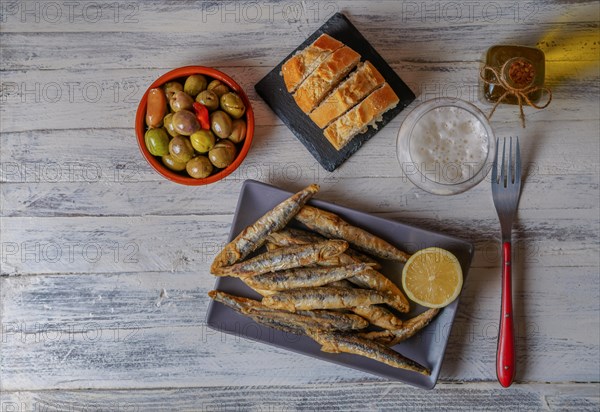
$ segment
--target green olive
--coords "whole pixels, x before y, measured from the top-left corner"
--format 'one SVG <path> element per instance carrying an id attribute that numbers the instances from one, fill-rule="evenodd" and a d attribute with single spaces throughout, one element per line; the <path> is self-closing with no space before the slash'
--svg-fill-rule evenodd
<path id="1" fill-rule="evenodd" d="M 162 157 L 162 162 L 165 166 L 171 170 L 176 171 L 182 171 L 186 169 L 186 163 L 177 161 L 169 154 L 166 155 Z"/>
<path id="2" fill-rule="evenodd" d="M 151 154 L 155 156 L 163 156 L 169 153 L 169 138 L 164 128 L 155 128 L 153 129 L 148 129 L 146 133 L 144 138 L 146 147 Z"/>
<path id="3" fill-rule="evenodd" d="M 206 178 L 212 173 L 213 169 L 213 165 L 206 156 L 197 156 L 188 161 L 185 168 L 187 172 L 191 177 L 196 178 Z"/>
<path id="4" fill-rule="evenodd" d="M 179 162 L 186 163 L 192 158 L 194 154 L 194 150 L 189 139 L 186 137 L 174 137 L 170 142 L 168 147 L 169 153 L 175 161 Z"/>
<path id="5" fill-rule="evenodd" d="M 191 135 L 190 138 L 191 143 L 195 150 L 200 153 L 207 153 L 211 149 L 212 149 L 215 144 L 215 137 L 213 133 L 209 130 L 200 130 Z"/>
<path id="6" fill-rule="evenodd" d="M 174 137 L 180 135 L 175 130 L 172 123 L 173 113 L 169 113 L 164 117 L 163 121 L 163 125 L 166 130 L 171 137 Z"/>
<path id="7" fill-rule="evenodd" d="M 210 118 L 211 129 L 216 136 L 223 139 L 228 137 L 231 133 L 232 129 L 232 121 L 230 117 L 224 112 L 219 110 L 211 113 Z"/>
<path id="8" fill-rule="evenodd" d="M 187 78 L 184 85 L 183 89 L 189 96 L 195 97 L 202 91 L 206 90 L 207 86 L 207 80 L 205 76 L 199 74 L 197 75 L 192 75 Z"/>
<path id="9" fill-rule="evenodd" d="M 191 110 L 193 106 L 194 100 L 192 97 L 183 91 L 176 91 L 173 95 L 169 101 L 172 111 L 177 112 L 181 110 Z"/>
<path id="10" fill-rule="evenodd" d="M 227 138 L 234 143 L 239 143 L 245 139 L 246 133 L 246 122 L 242 119 L 237 119 L 232 121 L 232 130 L 230 136 Z"/>
<path id="11" fill-rule="evenodd" d="M 237 119 L 241 118 L 244 114 L 246 109 L 244 104 L 241 98 L 238 94 L 231 92 L 225 94 L 220 97 L 220 105 L 222 110 L 229 114 L 232 118 Z"/>
<path id="12" fill-rule="evenodd" d="M 211 162 L 215 167 L 220 168 L 224 168 L 228 166 L 232 163 L 235 158 L 236 154 L 236 147 L 231 141 L 227 140 L 220 140 L 209 152 L 209 158 Z"/>
<path id="13" fill-rule="evenodd" d="M 182 110 L 173 114 L 173 116 L 171 120 L 172 126 L 175 132 L 181 135 L 188 136 L 201 129 L 200 125 L 195 115 L 191 112 L 187 110 Z"/>
<path id="14" fill-rule="evenodd" d="M 166 96 L 167 99 L 170 100 L 174 93 L 178 91 L 182 91 L 183 87 L 181 83 L 173 81 L 174 82 L 169 82 L 164 85 L 164 89 Z"/>
<path id="15" fill-rule="evenodd" d="M 218 109 L 219 105 L 219 98 L 213 91 L 205 90 L 201 92 L 196 96 L 196 102 L 200 103 L 207 107 L 208 110 L 211 111 Z"/>
<path id="16" fill-rule="evenodd" d="M 219 97 L 229 92 L 230 91 L 228 87 L 219 80 L 215 79 L 208 84 L 207 89 L 208 90 L 212 91 Z"/>

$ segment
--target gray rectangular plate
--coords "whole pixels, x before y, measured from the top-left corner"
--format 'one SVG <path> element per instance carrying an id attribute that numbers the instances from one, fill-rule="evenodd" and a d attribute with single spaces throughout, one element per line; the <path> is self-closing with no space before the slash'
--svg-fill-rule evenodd
<path id="1" fill-rule="evenodd" d="M 320 351 L 320 346 L 309 338 L 289 334 L 259 325 L 248 318 L 219 303 L 211 302 L 208 309 L 207 320 L 208 326 L 217 330 L 290 350 L 296 352 L 388 378 L 401 381 L 421 388 L 432 389 L 436 384 L 459 300 L 457 299 L 443 310 L 424 330 L 410 339 L 395 346 L 394 350 L 430 368 L 432 372 L 430 377 L 406 370 L 394 368 L 373 360 L 352 354 L 333 354 Z M 310 204 L 335 213 L 351 224 L 361 227 L 410 253 L 428 247 L 437 246 L 450 251 L 457 257 L 466 276 L 474 251 L 473 244 L 456 238 L 425 230 L 344 207 L 313 199 Z M 229 240 L 233 239 L 240 232 L 282 201 L 292 194 L 272 186 L 248 179 L 243 185 L 233 220 Z M 214 288 L 236 295 L 259 299 L 259 295 L 237 278 L 218 277 Z M 384 262 L 382 272 L 400 286 L 402 264 L 393 262 Z M 423 307 L 413 304 L 412 310 L 406 317 L 412 317 L 424 311 Z"/>

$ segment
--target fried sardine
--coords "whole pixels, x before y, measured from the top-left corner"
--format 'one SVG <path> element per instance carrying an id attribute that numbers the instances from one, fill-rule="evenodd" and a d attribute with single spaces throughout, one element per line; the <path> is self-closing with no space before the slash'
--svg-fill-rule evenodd
<path id="1" fill-rule="evenodd" d="M 406 262 L 410 255 L 398 249 L 384 240 L 362 229 L 348 223 L 335 214 L 312 206 L 305 205 L 296 215 L 295 219 L 310 229 L 328 238 L 345 240 L 357 248 L 372 255 L 385 259 Z"/>
<path id="2" fill-rule="evenodd" d="M 260 218 L 253 224 L 244 229 L 234 240 L 227 244 L 219 254 L 215 258 L 210 269 L 212 274 L 219 267 L 231 265 L 244 258 L 264 244 L 267 235 L 284 227 L 302 207 L 319 189 L 318 185 L 312 184 L 279 204 Z"/>

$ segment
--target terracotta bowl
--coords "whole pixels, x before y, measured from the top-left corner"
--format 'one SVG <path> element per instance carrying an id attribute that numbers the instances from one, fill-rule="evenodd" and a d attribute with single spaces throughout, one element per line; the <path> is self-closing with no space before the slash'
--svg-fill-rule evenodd
<path id="1" fill-rule="evenodd" d="M 151 84 L 142 97 L 137 110 L 135 122 L 135 128 L 139 149 L 146 160 L 160 175 L 174 182 L 189 186 L 211 184 L 224 178 L 237 169 L 247 155 L 252 143 L 254 132 L 254 114 L 249 99 L 240 86 L 230 77 L 224 73 L 212 68 L 201 66 L 185 66 L 165 73 Z M 246 107 L 246 112 L 243 118 L 246 120 L 247 128 L 245 140 L 237 145 L 238 151 L 236 158 L 229 166 L 205 178 L 196 179 L 189 176 L 184 172 L 175 172 L 164 166 L 160 158 L 151 154 L 145 145 L 144 136 L 147 129 L 145 120 L 147 101 L 149 90 L 161 86 L 167 82 L 179 79 L 181 80 L 193 74 L 201 74 L 213 79 L 220 80 L 241 97 Z"/>

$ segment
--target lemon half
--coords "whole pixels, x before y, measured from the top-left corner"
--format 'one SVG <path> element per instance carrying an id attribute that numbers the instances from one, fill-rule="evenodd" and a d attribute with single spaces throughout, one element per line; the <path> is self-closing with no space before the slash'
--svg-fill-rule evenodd
<path id="1" fill-rule="evenodd" d="M 403 268 L 402 277 L 402 285 L 409 299 L 423 306 L 431 308 L 440 308 L 448 305 L 458 297 L 463 284 L 463 276 L 461 267 L 456 257 L 448 251 L 437 247 L 432 247 L 418 251 L 410 257 Z"/>

